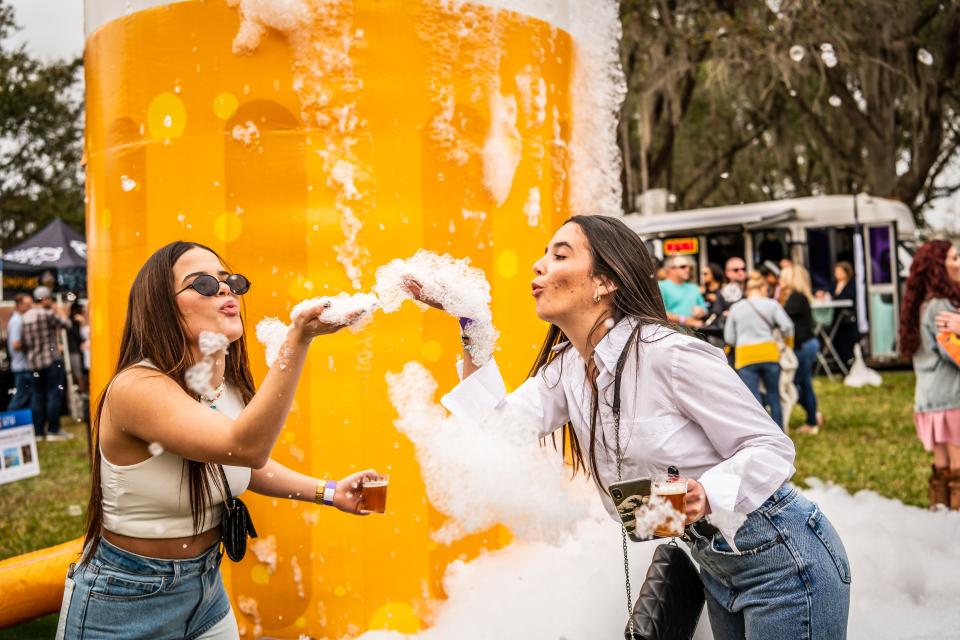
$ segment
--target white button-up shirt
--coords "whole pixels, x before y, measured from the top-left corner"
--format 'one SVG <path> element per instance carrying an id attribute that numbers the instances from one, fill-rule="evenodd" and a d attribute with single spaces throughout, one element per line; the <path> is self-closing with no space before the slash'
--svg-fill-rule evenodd
<path id="1" fill-rule="evenodd" d="M 697 479 L 703 486 L 712 512 L 751 513 L 794 474 L 795 446 L 758 403 L 719 350 L 703 341 L 651 324 L 641 329 L 638 354 L 632 347 L 622 374 L 620 431 L 623 450 L 622 476 L 625 480 L 665 473 L 669 465 L 677 466 L 683 476 Z M 508 395 L 496 362 L 492 359 L 442 398 L 442 404 L 457 417 L 480 420 L 499 408 L 520 411 L 541 423 L 541 438 L 570 422 L 588 459 L 592 394 L 583 360 L 574 348 L 566 348 L 562 354 Z M 597 469 L 592 470 L 605 488 L 616 481 L 615 430 L 612 408 L 615 368 L 636 321 L 626 318 L 613 327 L 594 349 L 601 399 L 597 427 Z M 738 527 L 718 519 L 716 524 L 730 544 Z M 608 495 L 601 493 L 604 505 L 614 519 L 620 518 Z"/>

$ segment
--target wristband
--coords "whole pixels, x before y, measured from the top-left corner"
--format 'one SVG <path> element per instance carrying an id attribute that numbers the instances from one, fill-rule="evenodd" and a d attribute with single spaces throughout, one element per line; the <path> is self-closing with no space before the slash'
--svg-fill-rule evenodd
<path id="1" fill-rule="evenodd" d="M 680 314 L 678 323 L 682 326 L 685 326 L 685 323 L 686 317 Z"/>
<path id="2" fill-rule="evenodd" d="M 337 486 L 336 482 L 332 480 L 328 480 L 325 482 L 318 482 L 316 503 L 328 506 L 332 506 Z"/>
<path id="3" fill-rule="evenodd" d="M 462 330 L 466 329 L 469 325 L 473 323 L 473 319 L 465 317 L 459 317 L 459 323 Z"/>

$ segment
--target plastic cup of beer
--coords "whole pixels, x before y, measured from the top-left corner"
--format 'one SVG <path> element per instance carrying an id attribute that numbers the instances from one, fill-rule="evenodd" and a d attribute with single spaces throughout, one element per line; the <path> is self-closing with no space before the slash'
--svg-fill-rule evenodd
<path id="1" fill-rule="evenodd" d="M 373 513 L 377 513 L 381 514 L 385 513 L 388 487 L 389 481 L 389 475 L 380 475 L 372 477 L 368 477 L 361 482 L 361 491 L 363 499 L 362 505 L 364 510 Z"/>
<path id="2" fill-rule="evenodd" d="M 653 477 L 651 484 L 651 494 L 662 497 L 682 516 L 677 519 L 668 519 L 656 528 L 653 534 L 657 537 L 666 537 L 679 536 L 684 533 L 685 507 L 685 500 L 687 489 L 687 478 L 680 476 L 662 475 Z"/>

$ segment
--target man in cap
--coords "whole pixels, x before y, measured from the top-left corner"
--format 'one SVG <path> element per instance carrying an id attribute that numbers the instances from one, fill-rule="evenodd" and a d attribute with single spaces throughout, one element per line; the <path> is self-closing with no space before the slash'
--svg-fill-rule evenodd
<path id="1" fill-rule="evenodd" d="M 34 290 L 33 295 L 36 304 L 23 315 L 22 342 L 25 348 L 29 366 L 33 371 L 34 381 L 33 398 L 31 404 L 35 433 L 49 441 L 72 439 L 72 434 L 61 431 L 60 418 L 64 400 L 66 380 L 63 358 L 59 339 L 60 329 L 70 327 L 69 320 L 55 312 L 51 289 L 41 285 Z"/>

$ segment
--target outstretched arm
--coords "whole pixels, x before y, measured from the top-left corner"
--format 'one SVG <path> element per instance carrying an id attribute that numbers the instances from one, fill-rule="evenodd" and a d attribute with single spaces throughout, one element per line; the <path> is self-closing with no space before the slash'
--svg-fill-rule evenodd
<path id="1" fill-rule="evenodd" d="M 133 367 L 117 376 L 111 387 L 108 401 L 110 421 L 103 425 L 102 434 L 106 439 L 122 437 L 117 432 L 132 436 L 146 443 L 157 443 L 164 449 L 185 458 L 198 461 L 260 468 L 266 464 L 276 439 L 286 420 L 305 361 L 310 342 L 316 336 L 339 330 L 343 326 L 325 323 L 321 318 L 322 308 L 298 317 L 281 347 L 281 354 L 268 372 L 259 390 L 234 421 L 201 404 L 187 393 L 169 376 L 144 367 Z"/>
<path id="2" fill-rule="evenodd" d="M 266 496 L 284 498 L 316 503 L 318 492 L 322 495 L 324 480 L 297 472 L 270 458 L 262 468 L 253 470 L 249 487 L 254 492 Z M 360 490 L 361 480 L 376 478 L 378 474 L 372 468 L 348 476 L 338 481 L 332 505 L 343 512 L 362 515 L 363 511 L 362 494 Z"/>

